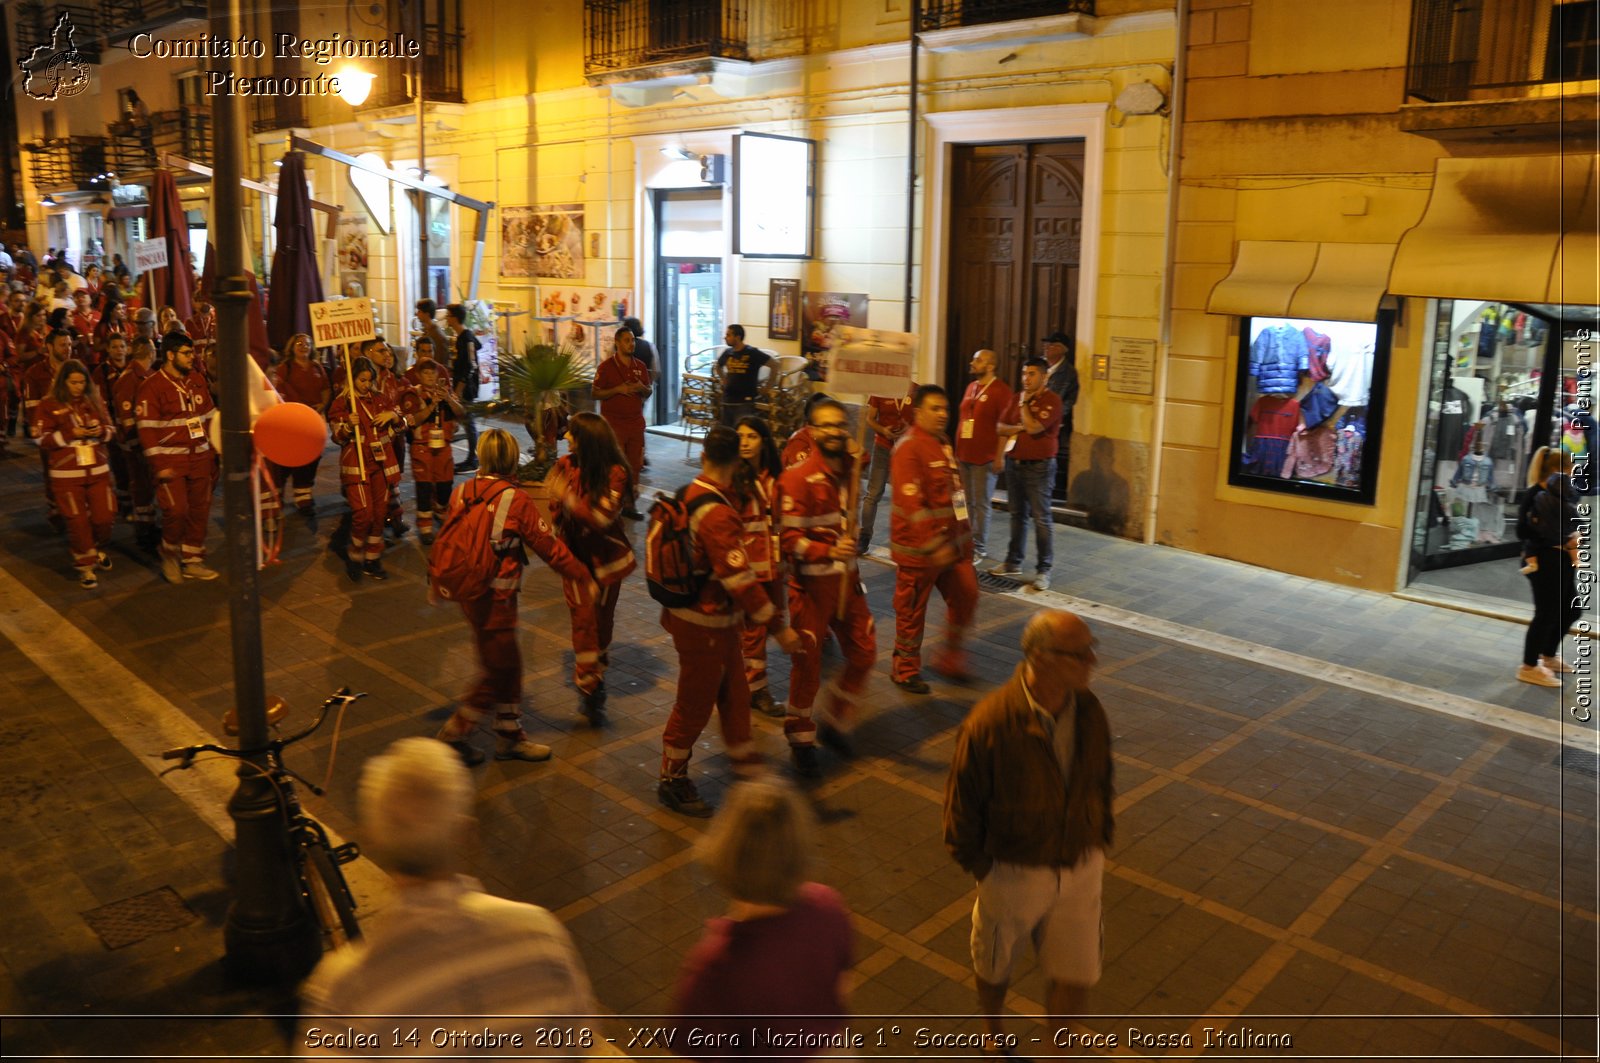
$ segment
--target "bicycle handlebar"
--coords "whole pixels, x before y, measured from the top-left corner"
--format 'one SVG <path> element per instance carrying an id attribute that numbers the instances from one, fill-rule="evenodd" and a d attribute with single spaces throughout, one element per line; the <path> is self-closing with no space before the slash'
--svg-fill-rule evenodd
<path id="1" fill-rule="evenodd" d="M 159 754 L 162 760 L 176 760 L 184 762 L 179 767 L 187 767 L 199 753 L 213 753 L 238 759 L 279 750 L 308 736 L 319 728 L 334 705 L 342 703 L 349 704 L 367 696 L 365 692 L 352 693 L 348 687 L 341 687 L 323 703 L 315 721 L 304 730 L 287 738 L 270 741 L 267 745 L 249 750 L 223 747 L 208 743 L 168 749 Z"/>

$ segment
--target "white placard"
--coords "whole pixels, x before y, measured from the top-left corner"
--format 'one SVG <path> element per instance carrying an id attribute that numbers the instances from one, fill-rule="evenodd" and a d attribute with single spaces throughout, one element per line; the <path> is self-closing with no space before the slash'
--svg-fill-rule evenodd
<path id="1" fill-rule="evenodd" d="M 168 254 L 167 241 L 165 237 L 135 242 L 132 246 L 133 267 L 136 272 L 141 274 L 150 270 L 167 268 L 168 264 Z"/>
<path id="2" fill-rule="evenodd" d="M 370 298 L 353 298 L 309 304 L 313 344 L 317 347 L 335 346 L 373 339 L 377 336 Z"/>
<path id="3" fill-rule="evenodd" d="M 903 397 L 908 392 L 917 346 L 917 338 L 914 334 L 845 326 L 834 329 L 834 342 L 828 357 L 826 389 L 831 395 Z"/>

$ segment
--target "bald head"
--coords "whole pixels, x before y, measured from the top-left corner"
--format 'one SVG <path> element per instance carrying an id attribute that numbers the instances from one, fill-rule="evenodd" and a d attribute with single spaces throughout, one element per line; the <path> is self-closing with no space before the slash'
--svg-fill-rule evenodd
<path id="1" fill-rule="evenodd" d="M 1022 647 L 1030 689 L 1046 708 L 1055 711 L 1064 706 L 1070 693 L 1088 689 L 1090 676 L 1097 659 L 1093 634 L 1088 625 L 1076 614 L 1063 610 L 1046 610 L 1035 614 L 1025 627 L 1022 637 Z"/>
<path id="2" fill-rule="evenodd" d="M 971 374 L 976 377 L 985 378 L 992 374 L 997 364 L 997 355 L 991 349 L 979 349 L 972 356 L 969 368 Z"/>
<path id="3" fill-rule="evenodd" d="M 1045 610 L 1037 613 L 1029 620 L 1023 632 L 1021 645 L 1025 656 L 1035 658 L 1062 645 L 1092 641 L 1092 634 L 1087 624 L 1077 614 L 1064 610 Z"/>

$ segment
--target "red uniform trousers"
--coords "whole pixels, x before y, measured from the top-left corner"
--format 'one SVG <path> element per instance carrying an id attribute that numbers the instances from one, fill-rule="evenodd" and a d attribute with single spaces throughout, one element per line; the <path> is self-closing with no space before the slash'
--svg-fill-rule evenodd
<path id="1" fill-rule="evenodd" d="M 790 625 L 801 636 L 802 648 L 792 657 L 789 703 L 783 731 L 791 745 L 811 745 L 814 741 L 813 704 L 821 685 L 821 648 L 830 630 L 838 637 L 846 662 L 837 680 L 830 685 L 826 702 L 818 717 L 840 731 L 850 731 L 857 719 L 855 700 L 862 692 L 876 660 L 875 624 L 857 576 L 821 575 L 791 577 L 789 584 Z M 839 596 L 845 578 L 851 580 L 842 620 L 838 615 Z"/>
<path id="2" fill-rule="evenodd" d="M 752 692 L 766 688 L 769 683 L 767 668 L 767 646 L 770 633 L 766 624 L 754 624 L 747 615 L 742 631 L 742 646 L 747 684 Z M 775 608 L 781 608 L 783 603 L 784 581 L 780 579 L 762 582 L 762 586 Z"/>
<path id="3" fill-rule="evenodd" d="M 678 681 L 675 701 L 663 734 L 662 779 L 685 777 L 694 745 L 705 728 L 714 707 L 718 715 L 725 747 L 736 772 L 753 768 L 761 762 L 751 738 L 749 690 L 744 677 L 740 626 L 706 627 L 663 610 L 662 624 L 672 637 L 678 657 Z"/>
<path id="4" fill-rule="evenodd" d="M 613 636 L 615 615 L 620 593 L 620 583 L 599 586 L 598 598 L 591 600 L 584 589 L 564 579 L 562 589 L 571 614 L 572 641 L 575 658 L 575 685 L 582 694 L 592 694 L 603 682 L 609 662 L 608 652 Z"/>
<path id="5" fill-rule="evenodd" d="M 382 531 L 388 506 L 390 482 L 386 471 L 369 453 L 366 466 L 367 480 L 343 483 L 343 492 L 351 510 L 352 518 L 347 556 L 351 560 L 375 561 L 381 559 L 384 545 Z"/>
<path id="6" fill-rule="evenodd" d="M 645 449 L 646 423 L 641 419 L 636 424 L 611 421 L 611 425 L 625 456 L 633 481 L 637 481 L 642 469 Z"/>
<path id="7" fill-rule="evenodd" d="M 424 424 L 413 431 L 416 437 L 409 446 L 416 496 L 416 512 L 419 534 L 433 534 L 436 514 L 441 524 L 448 511 L 454 476 L 454 454 L 447 442 L 441 441 L 441 445 L 436 447 L 424 441 L 432 425 Z"/>
<path id="8" fill-rule="evenodd" d="M 962 559 L 942 568 L 899 566 L 893 600 L 896 619 L 896 633 L 893 653 L 892 676 L 897 682 L 912 678 L 920 673 L 922 644 L 928 606 L 933 591 L 937 588 L 947 605 L 947 624 L 945 645 L 935 659 L 936 670 L 953 675 L 964 675 L 966 670 L 962 641 L 975 615 L 979 591 L 971 559 Z"/>
<path id="9" fill-rule="evenodd" d="M 88 568 L 96 564 L 98 553 L 108 544 L 116 516 L 116 504 L 110 476 L 103 473 L 93 477 L 54 477 L 49 481 L 50 491 L 66 524 L 66 534 L 74 565 L 79 568 Z"/>
<path id="10" fill-rule="evenodd" d="M 205 555 L 204 542 L 214 483 L 215 454 L 209 452 L 172 465 L 175 475 L 165 480 L 155 480 L 155 496 L 161 510 L 162 541 L 161 549 L 164 554 L 186 563 L 202 561 Z"/>
<path id="11" fill-rule="evenodd" d="M 459 603 L 472 631 L 480 668 L 480 676 L 437 736 L 447 742 L 463 739 L 493 713 L 495 735 L 515 739 L 525 737 L 521 722 L 522 666 L 517 627 L 518 596 L 515 592 L 508 598 L 496 598 L 492 595 Z"/>

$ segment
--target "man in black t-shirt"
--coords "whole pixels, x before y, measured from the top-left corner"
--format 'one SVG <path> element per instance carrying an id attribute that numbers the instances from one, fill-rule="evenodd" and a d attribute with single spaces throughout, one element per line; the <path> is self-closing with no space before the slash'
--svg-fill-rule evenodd
<path id="1" fill-rule="evenodd" d="M 479 375 L 477 352 L 480 342 L 466 325 L 464 307 L 458 303 L 447 306 L 447 323 L 455 334 L 454 344 L 455 352 L 450 365 L 451 379 L 456 395 L 465 405 L 478 399 Z M 471 412 L 467 408 L 458 419 L 466 435 L 468 450 L 467 458 L 455 466 L 457 472 L 477 469 L 476 446 L 478 433 Z"/>
<path id="2" fill-rule="evenodd" d="M 741 417 L 754 414 L 757 391 L 762 378 L 771 371 L 766 369 L 773 358 L 765 352 L 745 344 L 745 331 L 741 324 L 730 324 L 725 331 L 725 341 L 728 345 L 716 362 L 716 375 L 723 389 L 722 423 L 733 428 Z"/>

